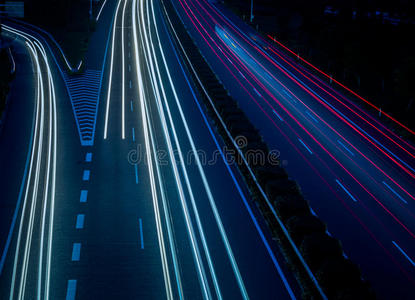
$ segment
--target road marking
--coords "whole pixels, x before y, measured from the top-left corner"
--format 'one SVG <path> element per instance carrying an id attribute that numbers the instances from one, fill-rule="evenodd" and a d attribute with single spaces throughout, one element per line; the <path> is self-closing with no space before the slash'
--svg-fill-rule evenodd
<path id="1" fill-rule="evenodd" d="M 283 90 L 283 93 L 286 95 L 290 98 L 292 98 L 292 95 L 290 94 L 285 90 Z"/>
<path id="2" fill-rule="evenodd" d="M 66 296 L 66 300 L 75 300 L 76 291 L 76 287 L 77 281 L 75 280 L 68 280 L 67 291 Z"/>
<path id="3" fill-rule="evenodd" d="M 383 180 L 383 184 L 390 190 L 402 201 L 406 204 L 408 204 L 408 202 L 393 189 L 384 181 Z"/>
<path id="4" fill-rule="evenodd" d="M 133 126 L 132 131 L 132 137 L 134 143 L 135 141 L 135 130 Z"/>
<path id="5" fill-rule="evenodd" d="M 79 214 L 77 215 L 76 224 L 76 229 L 83 229 L 84 225 L 84 223 L 85 215 L 83 214 Z"/>
<path id="6" fill-rule="evenodd" d="M 81 190 L 80 201 L 82 203 L 83 203 L 87 202 L 87 198 L 88 192 L 87 190 Z"/>
<path id="7" fill-rule="evenodd" d="M 79 261 L 80 259 L 81 243 L 74 243 L 73 246 L 72 257 L 72 261 Z"/>
<path id="8" fill-rule="evenodd" d="M 132 83 L 130 79 L 129 83 L 129 87 L 131 90 L 132 86 Z"/>
<path id="9" fill-rule="evenodd" d="M 131 65 L 129 63 L 128 67 L 130 73 L 131 71 Z"/>
<path id="10" fill-rule="evenodd" d="M 87 162 L 91 162 L 92 160 L 92 153 L 90 152 L 89 151 L 86 155 L 85 161 Z"/>
<path id="11" fill-rule="evenodd" d="M 342 185 L 340 181 L 336 179 L 336 181 L 341 188 L 347 193 L 354 202 L 358 202 L 357 201 L 351 193 Z"/>
<path id="12" fill-rule="evenodd" d="M 260 97 L 262 97 L 262 95 L 254 88 L 253 88 L 256 94 Z"/>
<path id="13" fill-rule="evenodd" d="M 315 123 L 319 123 L 317 119 L 308 111 L 306 111 L 306 114 L 311 118 L 312 118 Z"/>
<path id="14" fill-rule="evenodd" d="M 318 216 L 314 210 L 310 207 L 310 211 L 313 216 L 318 217 Z"/>
<path id="15" fill-rule="evenodd" d="M 139 222 L 140 236 L 141 245 L 141 249 L 144 249 L 144 244 L 143 235 L 142 220 L 143 219 L 139 218 Z"/>
<path id="16" fill-rule="evenodd" d="M 133 104 L 132 99 L 130 102 L 130 107 L 132 113 L 133 111 Z"/>
<path id="17" fill-rule="evenodd" d="M 246 78 L 243 74 L 242 72 L 238 71 L 243 78 L 246 79 Z"/>
<path id="18" fill-rule="evenodd" d="M 338 139 L 338 143 L 346 150 L 353 156 L 355 156 L 354 153 L 339 140 Z"/>
<path id="19" fill-rule="evenodd" d="M 281 121 L 283 122 L 284 121 L 280 115 L 274 110 L 273 111 L 273 112 L 280 120 Z"/>
<path id="20" fill-rule="evenodd" d="M 298 139 L 303 146 L 307 149 L 310 154 L 314 154 L 313 153 L 307 145 L 300 139 Z"/>
<path id="21" fill-rule="evenodd" d="M 124 141 L 125 137 L 125 72 L 125 44 L 124 39 L 125 33 L 125 27 L 124 23 L 125 17 L 125 13 L 127 1 L 125 1 L 123 6 L 121 24 L 122 28 L 121 37 L 122 57 L 122 101 L 121 105 L 122 113 L 122 138 Z M 131 87 L 131 79 L 130 81 L 130 89 Z"/>
<path id="22" fill-rule="evenodd" d="M 131 57 L 131 53 L 129 51 L 128 55 L 129 59 Z"/>
<path id="23" fill-rule="evenodd" d="M 83 175 L 83 181 L 89 181 L 90 177 L 90 170 L 84 170 Z"/>
<path id="24" fill-rule="evenodd" d="M 395 241 L 392 241 L 392 242 L 394 245 L 405 257 L 414 267 L 415 265 L 415 263 L 406 253 Z"/>
<path id="25" fill-rule="evenodd" d="M 137 185 L 138 183 L 138 169 L 137 164 L 134 165 L 135 171 L 135 179 Z"/>
<path id="26" fill-rule="evenodd" d="M 226 59 L 234 66 L 235 66 L 232 61 L 228 58 Z"/>

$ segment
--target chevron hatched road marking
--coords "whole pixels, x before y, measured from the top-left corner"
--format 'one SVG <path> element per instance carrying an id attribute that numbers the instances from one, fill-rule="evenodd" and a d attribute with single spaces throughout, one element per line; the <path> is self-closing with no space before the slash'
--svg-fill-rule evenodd
<path id="1" fill-rule="evenodd" d="M 94 138 L 99 96 L 102 71 L 87 69 L 84 73 L 77 75 L 71 75 L 65 74 L 64 77 L 68 90 L 72 105 L 76 122 L 82 145 L 87 146 L 93 145 Z"/>

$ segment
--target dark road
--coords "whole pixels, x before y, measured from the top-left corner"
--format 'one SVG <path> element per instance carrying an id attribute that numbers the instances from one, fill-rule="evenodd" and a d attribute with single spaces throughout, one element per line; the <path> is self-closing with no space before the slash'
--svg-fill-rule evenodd
<path id="1" fill-rule="evenodd" d="M 10 96 L 13 101 L 4 130 L 0 133 L 2 192 L 0 229 L 0 299 L 302 299 L 301 287 L 271 233 L 240 170 L 227 159 L 225 142 L 212 121 L 180 49 L 181 42 L 163 1 L 129 0 L 104 0 L 83 63 L 83 73 L 73 73 L 63 64 L 59 52 L 43 35 L 27 25 L 11 22 L 2 24 L 2 33 L 14 39 L 18 72 Z M 297 181 L 314 214 L 326 223 L 330 235 L 340 240 L 346 257 L 357 263 L 380 299 L 411 299 L 415 278 L 415 205 L 415 147 L 380 122 L 375 115 L 364 110 L 347 90 L 336 89 L 327 81 L 317 76 L 277 43 L 260 35 L 216 1 L 194 0 L 178 0 L 171 3 L 199 50 L 220 81 L 259 131 L 270 148 L 279 152 L 282 163 L 291 178 Z"/>

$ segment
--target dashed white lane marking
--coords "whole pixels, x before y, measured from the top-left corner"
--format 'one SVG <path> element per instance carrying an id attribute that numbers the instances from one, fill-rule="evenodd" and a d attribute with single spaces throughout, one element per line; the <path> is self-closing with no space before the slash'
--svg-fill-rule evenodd
<path id="1" fill-rule="evenodd" d="M 79 261 L 80 259 L 81 243 L 74 243 L 73 246 L 72 255 L 72 259 L 70 260 L 75 261 Z"/>
<path id="2" fill-rule="evenodd" d="M 68 280 L 67 291 L 66 296 L 66 300 L 75 300 L 76 291 L 76 287 L 77 281 L 72 279 L 73 280 Z"/>
<path id="3" fill-rule="evenodd" d="M 92 153 L 90 152 L 89 151 L 86 155 L 85 160 L 85 162 L 91 162 L 92 160 Z"/>
<path id="4" fill-rule="evenodd" d="M 85 215 L 83 214 L 79 214 L 77 215 L 76 224 L 76 229 L 83 229 L 84 225 Z"/>
<path id="5" fill-rule="evenodd" d="M 90 177 L 90 170 L 84 170 L 83 175 L 83 181 L 89 181 Z"/>
<path id="6" fill-rule="evenodd" d="M 80 202 L 83 203 L 87 202 L 87 198 L 88 192 L 87 190 L 81 190 L 80 198 Z"/>

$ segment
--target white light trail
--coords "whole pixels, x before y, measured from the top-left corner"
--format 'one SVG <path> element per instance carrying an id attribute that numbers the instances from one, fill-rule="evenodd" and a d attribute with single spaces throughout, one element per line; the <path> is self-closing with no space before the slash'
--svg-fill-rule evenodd
<path id="1" fill-rule="evenodd" d="M 118 1 L 114 22 L 112 30 L 112 36 L 111 53 L 110 70 L 108 87 L 107 98 L 105 115 L 104 132 L 104 139 L 107 139 L 108 125 L 109 111 L 111 96 L 111 92 L 113 73 L 114 56 L 115 38 L 117 19 L 118 14 L 121 1 Z"/>

